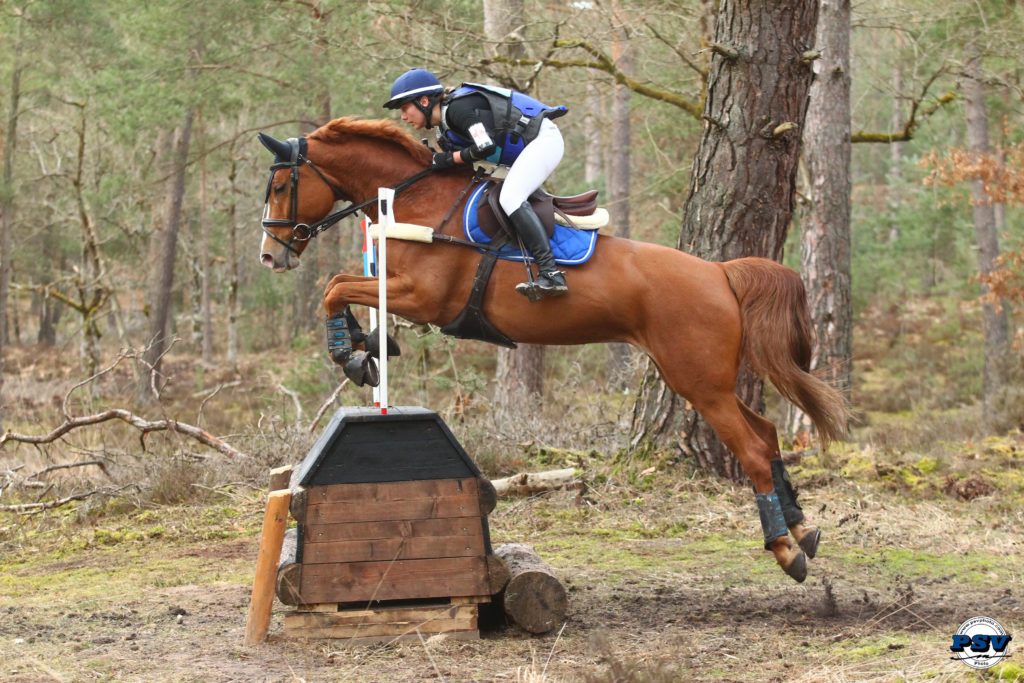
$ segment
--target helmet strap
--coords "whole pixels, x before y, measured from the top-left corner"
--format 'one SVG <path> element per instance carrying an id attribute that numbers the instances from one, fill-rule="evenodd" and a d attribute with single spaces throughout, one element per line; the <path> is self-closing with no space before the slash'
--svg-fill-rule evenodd
<path id="1" fill-rule="evenodd" d="M 428 105 L 426 106 L 422 105 L 420 101 L 421 97 L 417 97 L 413 102 L 415 107 L 424 115 L 427 129 L 433 128 L 432 117 L 433 110 L 440 98 L 440 95 L 434 94 L 436 95 L 428 95 Z"/>

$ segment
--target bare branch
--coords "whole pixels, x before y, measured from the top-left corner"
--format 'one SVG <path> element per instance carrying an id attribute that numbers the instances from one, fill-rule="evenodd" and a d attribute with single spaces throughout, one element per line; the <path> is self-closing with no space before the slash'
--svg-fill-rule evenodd
<path id="1" fill-rule="evenodd" d="M 316 428 L 320 420 L 328 408 L 336 401 L 342 390 L 348 383 L 349 379 L 345 378 L 339 385 L 328 399 L 322 404 L 311 423 L 308 431 L 313 432 Z"/>
<path id="2" fill-rule="evenodd" d="M 883 143 L 902 142 L 911 140 L 921 122 L 929 117 L 944 106 L 956 100 L 956 93 L 951 90 L 939 96 L 934 103 L 923 109 L 919 109 L 929 90 L 936 80 L 946 71 L 945 66 L 934 73 L 924 84 L 918 97 L 911 100 L 911 111 L 901 131 L 888 133 L 870 132 L 859 131 L 851 134 L 851 143 Z"/>
<path id="3" fill-rule="evenodd" d="M 94 465 L 100 468 L 103 473 L 109 477 L 109 474 L 106 468 L 106 464 L 100 460 L 92 460 L 80 462 L 52 465 L 28 476 L 26 480 L 36 479 L 53 471 Z"/>
<path id="4" fill-rule="evenodd" d="M 292 399 L 296 412 L 296 420 L 302 422 L 303 410 L 298 395 L 295 391 L 289 389 L 280 382 L 277 387 L 280 391 L 288 396 Z"/>
<path id="5" fill-rule="evenodd" d="M 171 419 L 148 420 L 124 409 L 110 409 L 96 414 L 65 419 L 63 423 L 45 435 L 28 435 L 8 431 L 0 435 L 0 449 L 9 441 L 21 443 L 40 444 L 51 443 L 77 428 L 94 425 L 111 420 L 120 420 L 133 426 L 139 430 L 144 443 L 144 437 L 151 432 L 167 431 L 188 436 L 232 458 L 245 459 L 246 455 L 205 430 L 183 422 Z"/>

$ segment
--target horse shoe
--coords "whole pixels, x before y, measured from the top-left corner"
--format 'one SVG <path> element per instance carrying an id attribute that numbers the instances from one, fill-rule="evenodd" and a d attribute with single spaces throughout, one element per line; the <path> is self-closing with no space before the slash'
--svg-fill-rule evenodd
<path id="1" fill-rule="evenodd" d="M 375 362 L 369 354 L 363 351 L 355 351 L 344 365 L 344 374 L 357 386 L 361 387 L 367 385 L 373 387 L 378 386 L 380 381 L 379 371 Z"/>

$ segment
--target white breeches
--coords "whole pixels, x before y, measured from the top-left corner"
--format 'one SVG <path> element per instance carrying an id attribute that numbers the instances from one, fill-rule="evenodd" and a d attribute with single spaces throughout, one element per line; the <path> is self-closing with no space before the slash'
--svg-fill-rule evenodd
<path id="1" fill-rule="evenodd" d="M 537 137 L 526 146 L 511 166 L 503 182 L 499 197 L 499 202 L 506 215 L 510 215 L 520 207 L 534 191 L 538 189 L 557 167 L 564 154 L 564 142 L 558 126 L 546 118 L 541 125 Z"/>

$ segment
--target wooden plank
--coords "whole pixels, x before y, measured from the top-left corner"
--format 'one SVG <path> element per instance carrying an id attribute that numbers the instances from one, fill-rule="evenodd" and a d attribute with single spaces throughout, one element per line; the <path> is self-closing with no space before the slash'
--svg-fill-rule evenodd
<path id="1" fill-rule="evenodd" d="M 300 604 L 295 606 L 297 611 L 302 612 L 324 612 L 329 613 L 338 611 L 339 607 L 337 603 L 315 603 L 311 604 Z"/>
<path id="2" fill-rule="evenodd" d="M 464 631 L 449 631 L 442 634 L 419 634 L 415 633 L 399 636 L 385 636 L 346 638 L 338 639 L 338 642 L 330 644 L 333 647 L 357 647 L 379 645 L 388 645 L 407 642 L 418 643 L 429 637 L 442 637 L 446 640 L 480 640 L 480 633 L 478 629 Z M 330 636 L 317 636 L 299 631 L 283 634 L 287 637 L 298 639 L 311 639 L 321 637 L 332 637 Z"/>
<path id="3" fill-rule="evenodd" d="M 463 557 L 380 562 L 340 563 L 303 565 L 301 592 L 304 603 L 333 602 L 345 602 L 483 595 L 487 593 L 488 585 L 486 565 L 483 557 Z"/>
<path id="4" fill-rule="evenodd" d="M 451 557 L 483 556 L 485 552 L 482 536 L 433 536 L 347 541 L 328 543 L 305 543 L 303 550 L 303 565 L 326 563 L 400 560 Z"/>
<path id="5" fill-rule="evenodd" d="M 394 538 L 410 538 L 434 536 L 482 536 L 482 524 L 480 516 L 423 520 L 402 520 L 325 524 L 309 524 L 304 527 L 304 551 L 313 543 Z"/>
<path id="6" fill-rule="evenodd" d="M 478 608 L 475 604 L 447 604 L 413 605 L 406 604 L 383 606 L 371 609 L 344 609 L 331 612 L 315 611 L 305 611 L 285 613 L 285 623 L 298 627 L 318 627 L 334 625 L 388 624 L 420 624 L 437 620 L 464 620 L 468 626 L 469 622 L 477 618 Z"/>
<path id="7" fill-rule="evenodd" d="M 373 501 L 335 502 L 308 506 L 304 521 L 309 524 L 366 521 L 376 521 L 430 519 L 454 517 L 464 517 L 479 513 L 479 500 L 477 494 L 463 494 L 454 496 L 434 497 L 396 501 Z"/>
<path id="8" fill-rule="evenodd" d="M 476 630 L 478 622 L 477 608 L 474 604 L 444 608 L 428 607 L 382 610 L 360 610 L 329 613 L 293 613 L 284 615 L 284 629 L 286 634 L 294 634 L 312 638 L 346 638 L 415 635 L 417 631 L 425 635 Z"/>
<path id="9" fill-rule="evenodd" d="M 475 604 L 490 603 L 492 600 L 492 596 L 488 595 L 481 596 L 474 596 L 452 597 L 450 602 L 454 605 Z"/>
<path id="10" fill-rule="evenodd" d="M 462 479 L 442 479 L 348 484 L 338 484 L 310 487 L 308 491 L 310 504 L 320 504 L 328 502 L 377 501 L 388 501 L 414 499 L 477 493 L 479 489 L 477 478 L 464 478 Z"/>

